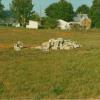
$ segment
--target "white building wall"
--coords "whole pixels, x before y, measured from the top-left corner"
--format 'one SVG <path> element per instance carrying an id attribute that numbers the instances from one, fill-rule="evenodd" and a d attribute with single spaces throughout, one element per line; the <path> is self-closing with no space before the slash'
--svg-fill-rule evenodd
<path id="1" fill-rule="evenodd" d="M 26 25 L 26 28 L 33 29 L 38 29 L 39 25 L 40 24 L 36 21 L 29 20 L 29 25 Z"/>

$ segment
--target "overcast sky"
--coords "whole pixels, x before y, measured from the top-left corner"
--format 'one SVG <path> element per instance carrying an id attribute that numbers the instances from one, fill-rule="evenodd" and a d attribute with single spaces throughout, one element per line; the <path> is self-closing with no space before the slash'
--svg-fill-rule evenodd
<path id="1" fill-rule="evenodd" d="M 49 5 L 54 2 L 58 2 L 60 0 L 33 0 L 34 8 L 33 9 L 40 14 L 40 11 L 42 16 L 44 15 L 44 9 Z M 75 9 L 80 6 L 80 5 L 85 4 L 89 6 L 90 6 L 92 5 L 92 1 L 94 0 L 66 0 L 70 2 L 71 2 L 74 8 Z M 5 9 L 9 9 L 9 4 L 10 4 L 12 0 L 2 0 L 3 5 L 4 3 Z"/>

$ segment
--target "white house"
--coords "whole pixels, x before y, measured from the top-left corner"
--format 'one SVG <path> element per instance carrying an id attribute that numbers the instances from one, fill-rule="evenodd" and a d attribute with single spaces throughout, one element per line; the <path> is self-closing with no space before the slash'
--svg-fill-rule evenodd
<path id="1" fill-rule="evenodd" d="M 63 30 L 70 30 L 71 29 L 70 24 L 70 23 L 65 21 L 61 19 L 59 19 L 58 22 L 58 28 L 62 29 Z"/>
<path id="2" fill-rule="evenodd" d="M 80 22 L 82 18 L 87 18 L 88 20 L 88 15 L 86 14 L 78 14 L 72 19 L 76 22 Z"/>
<path id="3" fill-rule="evenodd" d="M 91 22 L 92 22 L 90 18 L 89 18 L 87 14 L 76 14 L 78 15 L 73 18 L 74 21 L 75 22 L 70 24 L 79 23 L 79 25 L 87 30 L 91 28 Z"/>
<path id="4" fill-rule="evenodd" d="M 27 27 L 25 28 L 32 29 L 38 29 L 39 25 L 40 24 L 36 21 L 29 20 L 29 24 L 25 26 Z"/>

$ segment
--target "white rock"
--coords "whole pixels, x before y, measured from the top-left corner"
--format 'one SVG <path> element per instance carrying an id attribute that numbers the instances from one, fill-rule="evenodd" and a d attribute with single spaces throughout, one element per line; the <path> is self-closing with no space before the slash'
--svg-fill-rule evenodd
<path id="1" fill-rule="evenodd" d="M 55 42 L 55 39 L 50 39 L 49 42 Z"/>
<path id="2" fill-rule="evenodd" d="M 24 46 L 24 44 L 20 41 L 18 41 L 17 44 L 20 48 L 23 48 Z"/>
<path id="3" fill-rule="evenodd" d="M 54 45 L 55 46 L 59 46 L 59 41 L 55 40 Z"/>
<path id="4" fill-rule="evenodd" d="M 73 47 L 75 48 L 79 48 L 81 46 L 77 44 L 74 44 Z"/>
<path id="5" fill-rule="evenodd" d="M 59 49 L 62 50 L 63 50 L 63 44 L 60 43 L 59 45 Z"/>
<path id="6" fill-rule="evenodd" d="M 63 48 L 65 50 L 70 50 L 72 48 L 70 46 L 64 45 Z"/>
<path id="7" fill-rule="evenodd" d="M 63 43 L 64 41 L 64 39 L 62 38 L 57 38 L 57 40 L 59 43 Z"/>
<path id="8" fill-rule="evenodd" d="M 16 51 L 20 51 L 24 46 L 22 42 L 21 41 L 17 41 L 17 43 L 14 43 L 14 50 Z"/>
<path id="9" fill-rule="evenodd" d="M 50 44 L 50 46 L 54 46 L 54 44 L 56 40 L 55 39 L 51 39 L 48 41 Z"/>
<path id="10" fill-rule="evenodd" d="M 50 47 L 50 43 L 49 42 L 46 42 L 42 43 L 41 49 L 44 51 L 49 51 Z"/>
<path id="11" fill-rule="evenodd" d="M 58 46 L 54 46 L 50 49 L 55 50 L 59 49 L 58 48 Z"/>
<path id="12" fill-rule="evenodd" d="M 19 44 L 14 44 L 14 50 L 16 51 L 20 51 L 22 49 L 17 45 Z"/>

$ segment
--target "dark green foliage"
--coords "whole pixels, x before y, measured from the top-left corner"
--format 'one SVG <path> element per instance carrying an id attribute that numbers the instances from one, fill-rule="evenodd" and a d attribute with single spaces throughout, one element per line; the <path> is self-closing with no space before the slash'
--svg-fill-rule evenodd
<path id="1" fill-rule="evenodd" d="M 55 28 L 57 25 L 57 20 L 55 18 L 45 17 L 47 18 L 43 18 L 42 22 L 43 28 Z"/>
<path id="2" fill-rule="evenodd" d="M 1 0 L 0 1 L 0 18 L 4 17 L 2 15 L 4 6 L 2 5 Z"/>
<path id="3" fill-rule="evenodd" d="M 11 8 L 11 12 L 12 11 L 14 16 L 19 23 L 23 26 L 27 25 L 26 24 L 26 22 L 30 17 L 32 13 L 33 3 L 32 5 L 32 0 L 12 0 Z"/>
<path id="4" fill-rule="evenodd" d="M 89 14 L 92 20 L 92 23 L 94 27 L 100 28 L 100 0 L 94 0 L 93 3 L 92 8 L 91 6 L 90 13 Z"/>
<path id="5" fill-rule="evenodd" d="M 64 90 L 64 88 L 60 86 L 55 86 L 57 87 L 54 87 L 52 92 L 56 95 L 58 95 L 63 94 Z"/>
<path id="6" fill-rule="evenodd" d="M 30 20 L 40 21 L 40 17 L 37 13 L 33 13 L 30 18 Z"/>
<path id="7" fill-rule="evenodd" d="M 4 10 L 3 13 L 3 19 L 11 18 L 12 16 L 12 14 L 10 10 Z"/>
<path id="8" fill-rule="evenodd" d="M 76 13 L 88 14 L 89 12 L 89 7 L 88 6 L 84 4 L 85 5 L 81 5 L 76 11 Z"/>
<path id="9" fill-rule="evenodd" d="M 64 0 L 60 0 L 62 1 L 57 2 L 59 3 L 55 3 L 51 4 L 48 8 L 47 7 L 45 11 L 47 16 L 58 19 L 62 19 L 67 21 L 71 21 L 73 17 L 74 14 L 72 5 L 66 1 Z"/>

